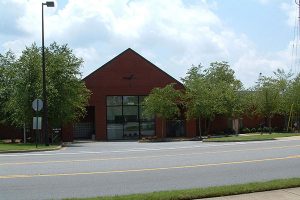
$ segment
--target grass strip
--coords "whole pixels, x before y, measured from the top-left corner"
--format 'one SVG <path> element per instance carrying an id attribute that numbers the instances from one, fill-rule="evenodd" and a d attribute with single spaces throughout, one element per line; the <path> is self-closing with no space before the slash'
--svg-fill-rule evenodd
<path id="1" fill-rule="evenodd" d="M 211 138 L 205 139 L 202 141 L 207 142 L 240 142 L 255 141 L 274 140 L 277 138 L 284 137 L 300 136 L 300 134 L 298 133 L 274 133 L 270 134 L 257 134 L 244 136 L 242 135 L 232 136 L 216 138 Z"/>
<path id="2" fill-rule="evenodd" d="M 36 148 L 35 144 L 29 143 L 25 144 L 21 143 L 6 143 L 0 142 L 0 153 L 18 152 L 27 151 L 31 151 L 52 150 L 57 149 L 61 146 L 57 145 L 52 145 L 48 146 L 42 145 L 38 145 L 38 148 Z"/>
<path id="3" fill-rule="evenodd" d="M 300 178 L 292 178 L 288 179 L 281 179 L 263 182 L 254 182 L 252 183 L 222 186 L 194 189 L 178 190 L 157 192 L 141 194 L 137 194 L 117 196 L 96 197 L 92 198 L 71 198 L 65 200 L 188 200 L 206 198 L 233 195 L 249 193 L 266 191 L 296 187 L 300 187 Z"/>

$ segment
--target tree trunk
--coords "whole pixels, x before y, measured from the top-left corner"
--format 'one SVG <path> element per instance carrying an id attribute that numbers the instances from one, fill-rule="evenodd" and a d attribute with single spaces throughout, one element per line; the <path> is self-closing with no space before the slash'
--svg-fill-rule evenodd
<path id="1" fill-rule="evenodd" d="M 206 130 L 204 130 L 206 135 L 209 136 L 208 134 L 207 125 L 207 120 L 206 117 L 204 123 L 205 121 L 204 125 L 204 129 Z"/>
<path id="2" fill-rule="evenodd" d="M 271 134 L 272 133 L 271 128 L 271 117 L 268 118 L 269 134 Z"/>
<path id="3" fill-rule="evenodd" d="M 207 131 L 207 133 L 210 134 L 211 124 L 212 124 L 210 119 L 208 122 Z"/>
<path id="4" fill-rule="evenodd" d="M 202 136 L 201 125 L 201 117 L 199 117 L 199 126 L 198 124 L 199 128 L 199 135 L 200 133 L 199 137 L 201 141 L 202 140 Z"/>
<path id="5" fill-rule="evenodd" d="M 164 138 L 164 119 L 162 117 L 162 138 Z"/>
<path id="6" fill-rule="evenodd" d="M 26 125 L 24 122 L 23 127 L 23 141 L 25 145 L 26 143 Z"/>
<path id="7" fill-rule="evenodd" d="M 299 132 L 299 113 L 297 113 L 296 122 L 296 128 L 298 134 Z"/>

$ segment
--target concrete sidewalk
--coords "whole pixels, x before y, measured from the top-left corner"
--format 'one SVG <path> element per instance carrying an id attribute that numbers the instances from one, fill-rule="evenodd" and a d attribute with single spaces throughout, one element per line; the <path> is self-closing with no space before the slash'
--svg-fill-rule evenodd
<path id="1" fill-rule="evenodd" d="M 247 194 L 238 195 L 219 197 L 214 198 L 210 198 L 200 199 L 203 200 L 300 200 L 300 187 L 298 188 L 294 188 L 277 190 L 262 192 L 253 193 Z"/>

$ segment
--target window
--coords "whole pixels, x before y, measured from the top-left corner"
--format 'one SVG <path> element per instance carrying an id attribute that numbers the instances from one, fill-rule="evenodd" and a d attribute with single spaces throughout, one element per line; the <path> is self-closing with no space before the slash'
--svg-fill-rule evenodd
<path id="1" fill-rule="evenodd" d="M 138 96 L 123 96 L 123 105 L 138 105 Z"/>
<path id="2" fill-rule="evenodd" d="M 122 105 L 122 96 L 107 96 L 107 106 L 111 106 Z"/>
<path id="3" fill-rule="evenodd" d="M 107 139 L 130 139 L 137 138 L 142 136 L 146 136 L 155 135 L 155 124 L 154 117 L 147 118 L 142 115 L 143 106 L 142 103 L 145 96 L 107 96 Z"/>
<path id="4" fill-rule="evenodd" d="M 110 123 L 123 123 L 124 119 L 123 121 L 122 108 L 122 106 L 114 106 L 112 107 L 107 107 L 107 122 Z"/>

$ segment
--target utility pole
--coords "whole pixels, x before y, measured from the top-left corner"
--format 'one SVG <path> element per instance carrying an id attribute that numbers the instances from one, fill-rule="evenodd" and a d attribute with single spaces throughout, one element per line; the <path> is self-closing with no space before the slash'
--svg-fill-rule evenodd
<path id="1" fill-rule="evenodd" d="M 46 77 L 45 60 L 44 41 L 44 5 L 46 5 L 48 7 L 54 7 L 54 2 L 50 1 L 45 2 L 47 3 L 42 3 L 42 75 L 43 97 L 44 104 L 43 117 L 43 121 L 42 126 L 43 134 L 45 138 L 45 145 L 48 146 L 49 146 L 48 126 L 48 105 L 47 101 L 46 84 Z"/>

